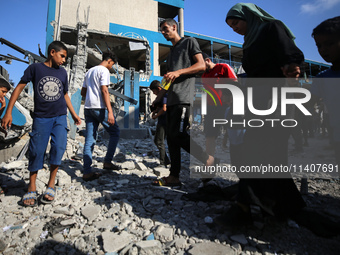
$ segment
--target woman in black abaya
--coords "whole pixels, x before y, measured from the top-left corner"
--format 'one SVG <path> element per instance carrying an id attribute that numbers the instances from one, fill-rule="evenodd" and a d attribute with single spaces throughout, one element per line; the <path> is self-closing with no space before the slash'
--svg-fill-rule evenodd
<path id="1" fill-rule="evenodd" d="M 247 74 L 246 87 L 253 87 L 253 104 L 255 109 L 264 110 L 269 109 L 271 104 L 273 87 L 278 87 L 278 92 L 285 83 L 285 77 L 297 78 L 300 73 L 299 64 L 303 63 L 304 58 L 303 54 L 294 43 L 294 36 L 284 23 L 274 18 L 269 14 L 254 4 L 239 3 L 232 7 L 227 14 L 226 22 L 235 32 L 244 36 L 242 66 Z M 293 216 L 301 211 L 305 204 L 297 188 L 289 174 L 276 173 L 272 175 L 250 174 L 246 173 L 240 179 L 237 205 L 219 219 L 232 224 L 247 223 L 250 218 L 250 212 L 249 205 L 254 203 L 260 206 L 262 210 L 281 219 Z M 288 162 L 288 145 L 289 129 L 276 124 L 272 127 L 272 122 L 265 122 L 265 126 L 255 128 L 247 127 L 244 139 L 245 150 L 243 156 L 243 165 L 250 166 L 286 166 Z M 245 120 L 256 119 L 277 119 L 277 115 L 263 116 L 257 116 L 248 112 Z"/>

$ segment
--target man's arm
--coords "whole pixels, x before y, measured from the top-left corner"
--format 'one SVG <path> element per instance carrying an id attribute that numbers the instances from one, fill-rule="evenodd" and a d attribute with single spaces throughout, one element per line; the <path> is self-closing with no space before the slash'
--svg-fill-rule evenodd
<path id="1" fill-rule="evenodd" d="M 195 55 L 194 54 L 193 58 L 195 62 L 196 63 L 189 67 L 188 68 L 180 69 L 176 71 L 169 72 L 164 75 L 164 78 L 168 81 L 174 82 L 176 78 L 180 77 L 182 75 L 186 75 L 195 74 L 202 71 L 205 71 L 205 63 L 203 57 L 201 53 L 199 53 Z"/>
<path id="2" fill-rule="evenodd" d="M 11 96 L 10 100 L 8 104 L 8 107 L 4 116 L 1 121 L 1 125 L 6 131 L 7 129 L 7 127 L 11 127 L 12 121 L 12 111 L 15 103 L 23 89 L 25 88 L 26 84 L 27 83 L 19 83 L 14 90 Z"/>
<path id="3" fill-rule="evenodd" d="M 104 85 L 102 87 L 101 85 L 101 90 L 103 97 L 104 102 L 108 111 L 108 121 L 109 125 L 114 125 L 115 121 L 111 104 L 110 99 L 109 91 L 108 90 L 108 86 Z"/>
<path id="4" fill-rule="evenodd" d="M 70 97 L 69 98 L 67 91 L 64 95 L 64 96 L 66 103 L 67 106 L 74 121 L 76 125 L 80 125 L 81 124 L 81 120 L 79 116 L 76 113 L 71 102 Z"/>
<path id="5" fill-rule="evenodd" d="M 81 95 L 84 99 L 86 97 L 87 89 L 88 88 L 82 87 L 81 91 Z"/>
<path id="6" fill-rule="evenodd" d="M 5 97 L 1 98 L 0 99 L 0 103 L 1 107 L 0 108 L 0 116 L 1 116 L 6 106 L 6 101 Z"/>

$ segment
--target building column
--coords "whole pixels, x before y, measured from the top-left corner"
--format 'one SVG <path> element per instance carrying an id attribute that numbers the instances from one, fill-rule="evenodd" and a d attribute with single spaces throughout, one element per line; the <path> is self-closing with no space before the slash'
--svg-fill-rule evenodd
<path id="1" fill-rule="evenodd" d="M 231 52 L 231 47 L 228 43 L 227 45 L 229 56 L 229 65 L 232 66 L 232 62 L 231 57 L 232 59 Z"/>
<path id="2" fill-rule="evenodd" d="M 178 31 L 180 36 L 183 37 L 184 37 L 184 19 L 183 8 L 179 8 L 178 15 L 179 27 L 179 31 Z"/>
<path id="3" fill-rule="evenodd" d="M 81 89 L 86 71 L 87 55 L 87 39 L 88 35 L 87 32 L 88 22 L 84 23 L 78 22 L 77 25 L 77 42 L 76 51 L 73 57 L 72 63 L 71 76 L 69 84 L 69 95 L 71 99 L 71 102 L 76 113 L 79 114 L 82 96 L 81 98 Z M 70 127 L 70 131 L 69 135 L 73 140 L 75 137 L 77 128 L 70 114 L 68 114 Z"/>

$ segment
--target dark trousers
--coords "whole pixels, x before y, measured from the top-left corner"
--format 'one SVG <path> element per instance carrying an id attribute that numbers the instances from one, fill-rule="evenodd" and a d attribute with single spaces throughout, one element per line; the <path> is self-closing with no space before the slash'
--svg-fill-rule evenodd
<path id="1" fill-rule="evenodd" d="M 178 178 L 180 173 L 181 165 L 181 148 L 190 153 L 197 159 L 205 164 L 209 156 L 197 143 L 192 140 L 186 130 L 189 125 L 190 105 L 180 104 L 182 105 L 173 105 L 167 107 L 167 138 L 169 151 L 171 162 L 170 175 Z M 183 126 L 183 130 L 180 130 L 181 124 L 181 118 L 184 107 L 186 110 Z"/>
<path id="2" fill-rule="evenodd" d="M 244 204 L 251 204 L 254 200 L 254 195 L 262 203 L 272 206 L 272 211 L 277 217 L 282 218 L 296 214 L 306 205 L 302 197 L 289 173 L 276 173 L 264 175 L 257 173 L 252 174 L 247 173 L 240 179 L 239 188 L 238 201 Z M 244 141 L 245 150 L 244 165 L 251 166 L 269 165 L 273 166 L 288 165 L 288 139 L 289 133 L 287 128 L 253 128 L 246 131 Z M 262 178 L 263 175 L 267 178 Z"/>
<path id="3" fill-rule="evenodd" d="M 159 151 L 160 157 L 160 164 L 163 165 L 168 165 L 170 162 L 165 150 L 165 146 L 164 142 L 166 135 L 166 126 L 161 124 L 158 121 L 156 128 L 156 134 L 155 132 L 154 142 L 157 147 Z"/>

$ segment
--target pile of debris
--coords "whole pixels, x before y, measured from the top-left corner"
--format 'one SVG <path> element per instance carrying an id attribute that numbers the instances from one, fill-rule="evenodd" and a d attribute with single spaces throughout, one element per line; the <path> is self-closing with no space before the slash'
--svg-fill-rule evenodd
<path id="1" fill-rule="evenodd" d="M 56 186 L 57 192 L 56 199 L 52 204 L 33 207 L 24 207 L 20 205 L 25 185 L 28 181 L 27 159 L 17 160 L 13 157 L 9 162 L 0 164 L 2 184 L 6 184 L 8 189 L 6 195 L 1 195 L 0 212 L 0 238 L 3 242 L 5 249 L 2 254 L 151 254 L 286 254 L 337 254 L 340 248 L 340 236 L 327 238 L 319 237 L 292 221 L 284 222 L 277 222 L 270 218 L 263 218 L 260 209 L 256 207 L 252 208 L 255 222 L 251 227 L 229 230 L 215 224 L 213 219 L 231 206 L 232 202 L 224 200 L 208 201 L 200 201 L 188 200 L 186 194 L 196 192 L 201 182 L 197 179 L 190 178 L 188 169 L 190 158 L 187 153 L 183 152 L 181 178 L 183 186 L 177 189 L 152 186 L 151 183 L 156 177 L 169 175 L 169 169 L 159 166 L 158 155 L 151 137 L 138 140 L 121 139 L 114 160 L 122 169 L 117 171 L 106 171 L 101 169 L 108 141 L 104 139 L 99 139 L 94 150 L 94 170 L 104 172 L 99 179 L 85 183 L 82 178 L 82 149 L 84 142 L 84 137 L 78 135 L 76 140 L 70 139 L 62 164 L 58 173 Z M 339 218 L 339 179 L 328 179 L 309 180 L 310 193 L 304 196 L 309 206 L 319 207 L 327 210 L 328 214 Z M 48 164 L 38 173 L 37 186 L 38 194 L 42 194 L 48 181 L 49 175 Z M 217 178 L 209 184 L 224 187 L 235 183 L 236 177 L 232 179 Z M 298 186 L 300 179 L 295 179 Z"/>

